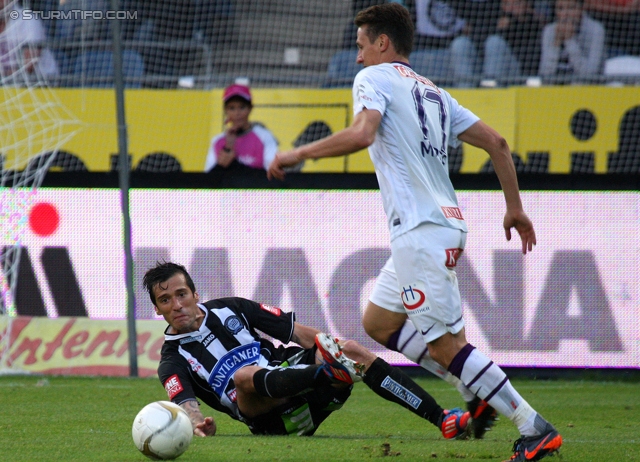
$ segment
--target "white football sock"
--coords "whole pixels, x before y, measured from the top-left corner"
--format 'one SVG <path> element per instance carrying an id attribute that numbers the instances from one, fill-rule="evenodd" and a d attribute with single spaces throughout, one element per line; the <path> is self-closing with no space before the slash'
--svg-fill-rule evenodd
<path id="1" fill-rule="evenodd" d="M 487 402 L 499 412 L 513 421 L 520 431 L 521 435 L 532 436 L 540 434 L 534 423 L 537 413 L 515 389 L 510 382 L 503 370 L 480 351 L 474 348 L 468 356 L 462 368 L 461 379 L 466 386 L 479 397 Z"/>

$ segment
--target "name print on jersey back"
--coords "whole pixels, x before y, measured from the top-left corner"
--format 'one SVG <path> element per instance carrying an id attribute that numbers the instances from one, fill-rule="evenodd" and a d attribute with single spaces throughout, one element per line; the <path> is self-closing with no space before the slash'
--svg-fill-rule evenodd
<path id="1" fill-rule="evenodd" d="M 425 85 L 431 86 L 436 92 L 440 92 L 439 88 L 431 81 L 427 78 L 418 74 L 410 68 L 404 65 L 394 65 L 394 67 L 403 77 L 407 77 L 412 78 Z"/>

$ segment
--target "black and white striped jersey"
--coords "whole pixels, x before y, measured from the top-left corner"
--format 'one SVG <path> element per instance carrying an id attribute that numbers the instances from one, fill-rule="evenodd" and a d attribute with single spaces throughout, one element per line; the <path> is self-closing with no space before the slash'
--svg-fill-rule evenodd
<path id="1" fill-rule="evenodd" d="M 198 331 L 182 334 L 169 334 L 165 329 L 165 341 L 162 347 L 158 375 L 168 394 L 170 400 L 178 404 L 197 397 L 214 409 L 224 412 L 237 419 L 242 420 L 237 407 L 233 374 L 244 365 L 257 365 L 263 367 L 278 367 L 283 359 L 303 349 L 299 347 L 287 348 L 283 346 L 276 347 L 271 341 L 261 337 L 256 329 L 284 343 L 289 343 L 293 334 L 295 316 L 276 307 L 258 303 L 242 298 L 230 297 L 208 301 L 198 305 L 206 315 Z"/>

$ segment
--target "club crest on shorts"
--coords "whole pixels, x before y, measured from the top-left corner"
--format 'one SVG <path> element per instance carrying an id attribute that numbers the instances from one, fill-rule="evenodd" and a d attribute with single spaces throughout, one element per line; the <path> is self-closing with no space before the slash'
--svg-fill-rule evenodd
<path id="1" fill-rule="evenodd" d="M 402 286 L 401 296 L 402 302 L 405 308 L 410 311 L 425 307 L 429 309 L 423 285 L 418 283 L 414 283 L 407 286 Z"/>

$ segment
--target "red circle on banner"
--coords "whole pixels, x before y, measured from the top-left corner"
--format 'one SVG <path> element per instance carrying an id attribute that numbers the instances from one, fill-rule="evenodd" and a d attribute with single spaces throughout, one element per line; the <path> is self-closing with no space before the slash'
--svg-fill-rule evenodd
<path id="1" fill-rule="evenodd" d="M 59 214 L 55 206 L 49 203 L 42 202 L 35 205 L 32 208 L 29 215 L 29 226 L 34 233 L 41 236 L 48 236 L 54 233 L 57 229 L 60 221 Z"/>

